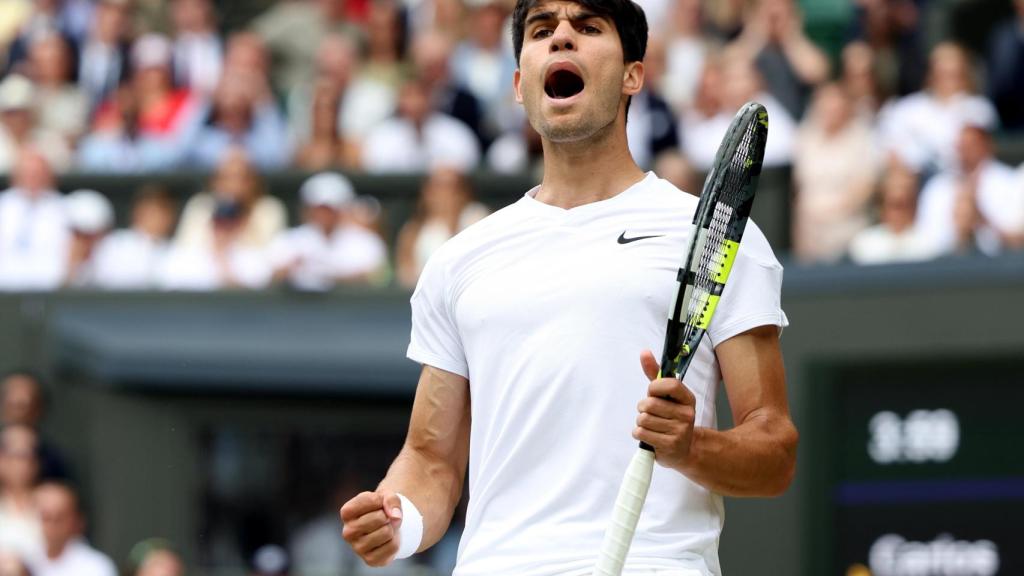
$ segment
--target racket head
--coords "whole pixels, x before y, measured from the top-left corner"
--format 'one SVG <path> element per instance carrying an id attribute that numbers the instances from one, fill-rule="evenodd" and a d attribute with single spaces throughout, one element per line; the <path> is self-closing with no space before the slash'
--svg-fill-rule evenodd
<path id="1" fill-rule="evenodd" d="M 682 379 L 691 359 L 710 323 L 731 271 L 753 203 L 762 166 L 768 131 L 768 114 L 763 105 L 749 101 L 735 115 L 717 151 L 714 163 L 706 179 L 693 219 L 693 236 L 677 277 L 678 289 L 669 315 L 667 332 L 661 361 L 661 375 Z"/>

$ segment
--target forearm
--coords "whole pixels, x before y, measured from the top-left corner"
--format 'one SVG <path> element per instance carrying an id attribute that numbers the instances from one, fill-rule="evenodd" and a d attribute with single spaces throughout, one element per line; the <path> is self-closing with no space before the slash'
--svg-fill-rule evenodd
<path id="1" fill-rule="evenodd" d="M 412 446 L 407 443 L 393 463 L 379 487 L 400 493 L 413 502 L 423 517 L 423 536 L 418 551 L 423 551 L 439 541 L 447 530 L 455 509 L 461 496 L 463 485 L 463 474 L 440 458 L 432 456 L 427 452 Z"/>
<path id="2" fill-rule="evenodd" d="M 827 58 L 824 53 L 813 44 L 810 40 L 803 36 L 796 36 L 785 40 L 782 44 L 782 48 L 794 71 L 801 81 L 810 85 L 815 85 L 827 79 L 830 66 Z"/>
<path id="3" fill-rule="evenodd" d="M 798 436 L 796 429 L 787 415 L 757 414 L 751 416 L 741 424 L 727 431 L 720 431 L 708 428 L 696 428 L 690 450 L 690 458 L 680 471 L 695 482 L 714 492 L 728 496 L 747 497 L 778 496 L 787 489 L 795 472 L 796 451 Z"/>

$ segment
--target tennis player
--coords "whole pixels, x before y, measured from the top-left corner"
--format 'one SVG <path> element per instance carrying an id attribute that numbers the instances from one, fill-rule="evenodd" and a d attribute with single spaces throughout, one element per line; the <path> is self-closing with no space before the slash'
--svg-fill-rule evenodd
<path id="1" fill-rule="evenodd" d="M 775 496 L 785 491 L 794 473 L 797 433 L 789 415 L 778 337 L 787 320 L 780 306 L 782 270 L 761 231 L 749 224 L 721 304 L 682 386 L 674 378 L 660 379 L 653 350 L 661 350 L 676 276 L 691 229 L 696 199 L 635 165 L 626 145 L 626 113 L 629 99 L 643 88 L 647 25 L 642 10 L 629 0 L 519 0 L 513 15 L 513 37 L 518 66 L 514 76 L 515 94 L 544 143 L 543 182 L 518 201 L 455 236 L 429 260 L 412 298 L 412 334 L 407 356 L 423 365 L 405 445 L 376 491 L 359 494 L 342 507 L 343 536 L 369 565 L 379 566 L 430 547 L 444 535 L 461 494 L 468 464 L 470 496 L 455 574 L 459 576 L 584 576 L 592 571 L 624 472 L 639 439 L 655 447 L 658 464 L 626 566 L 627 575 L 701 576 L 721 574 L 717 550 L 723 522 L 722 496 Z M 736 426 L 726 431 L 716 431 L 716 388 L 724 380 Z"/>

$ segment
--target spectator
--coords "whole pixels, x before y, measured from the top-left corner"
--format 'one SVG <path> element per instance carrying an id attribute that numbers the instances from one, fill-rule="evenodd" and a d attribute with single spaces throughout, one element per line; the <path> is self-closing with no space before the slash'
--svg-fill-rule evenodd
<path id="1" fill-rule="evenodd" d="M 636 163 L 643 169 L 650 169 L 661 154 L 678 152 L 680 145 L 678 134 L 678 122 L 669 105 L 653 88 L 654 82 L 649 84 L 645 82 L 642 92 L 630 98 L 627 127 L 627 138 L 630 151 Z M 646 54 L 645 62 L 645 78 L 658 78 L 663 75 L 664 65 L 663 51 L 659 41 L 655 41 Z"/>
<path id="2" fill-rule="evenodd" d="M 152 141 L 139 137 L 137 132 L 138 112 L 138 103 L 135 92 L 130 85 L 122 85 L 112 92 L 97 115 L 91 131 L 80 141 L 76 161 L 77 167 L 84 172 L 134 173 L 146 170 L 148 163 L 157 166 L 165 162 L 163 150 L 159 140 Z"/>
<path id="3" fill-rule="evenodd" d="M 988 66 L 988 94 L 998 110 L 1003 126 L 1018 130 L 1024 128 L 1024 108 L 1021 104 L 1024 100 L 1024 0 L 1014 0 L 1017 15 L 1015 19 L 1000 24 L 992 34 Z"/>
<path id="4" fill-rule="evenodd" d="M 693 105 L 705 61 L 712 49 L 712 43 L 704 32 L 701 0 L 674 0 L 670 10 L 670 29 L 664 40 L 665 60 L 665 68 L 663 80 L 660 84 L 660 93 L 678 112 Z M 650 45 L 647 53 L 653 52 Z"/>
<path id="5" fill-rule="evenodd" d="M 132 5 L 131 0 L 99 0 L 96 4 L 93 20 L 89 33 L 82 44 L 78 70 L 78 84 L 90 99 L 90 112 L 111 96 L 120 84 L 127 80 L 129 71 L 130 41 L 128 36 Z"/>
<path id="6" fill-rule="evenodd" d="M 213 92 L 220 80 L 223 62 L 223 45 L 217 29 L 215 9 L 210 0 L 171 0 L 171 18 L 174 32 L 173 43 L 174 78 L 176 85 L 185 87 L 197 94 L 208 94 Z"/>
<path id="7" fill-rule="evenodd" d="M 89 97 L 73 81 L 73 65 L 71 48 L 63 37 L 57 34 L 39 36 L 30 46 L 28 71 L 35 83 L 37 92 L 34 104 L 40 128 L 62 135 L 69 145 L 73 146 L 86 129 L 90 111 Z"/>
<path id="8" fill-rule="evenodd" d="M 35 502 L 40 514 L 45 544 L 45 555 L 31 562 L 33 576 L 117 576 L 117 571 L 113 562 L 107 556 L 88 545 L 84 537 L 85 520 L 82 513 L 77 493 L 67 484 L 55 482 L 47 482 L 35 489 Z"/>
<path id="9" fill-rule="evenodd" d="M 334 33 L 323 39 L 317 53 L 317 71 L 314 83 L 300 85 L 289 94 L 288 103 L 290 121 L 294 139 L 301 143 L 296 160 L 299 166 L 313 171 L 331 166 L 359 166 L 359 148 L 367 133 L 378 124 L 394 113 L 398 92 L 392 87 L 361 74 L 362 63 L 358 47 L 351 37 Z"/>
<path id="10" fill-rule="evenodd" d="M 26 566 L 16 554 L 10 553 L 0 550 L 0 576 L 31 576 Z"/>
<path id="11" fill-rule="evenodd" d="M 853 102 L 856 115 L 865 121 L 873 125 L 876 119 L 876 115 L 888 97 L 881 85 L 878 77 L 875 52 L 867 43 L 860 41 L 853 41 L 844 47 L 841 54 L 841 75 L 839 79 L 839 84 Z"/>
<path id="12" fill-rule="evenodd" d="M 926 90 L 902 98 L 884 110 L 880 118 L 880 128 L 887 150 L 896 152 L 902 160 L 918 173 L 933 173 L 938 170 L 948 170 L 956 165 L 956 143 L 963 126 L 968 123 L 994 128 L 996 123 L 996 113 L 991 103 L 974 92 L 973 71 L 966 50 L 955 44 L 946 42 L 938 45 L 932 50 Z"/>
<path id="13" fill-rule="evenodd" d="M 480 0 L 470 3 L 468 22 L 468 36 L 456 46 L 451 58 L 451 71 L 455 82 L 473 94 L 482 105 L 485 121 L 485 132 L 490 140 L 510 129 L 517 129 L 522 115 L 522 109 L 513 99 L 512 80 L 517 64 L 505 36 L 505 24 L 507 9 L 501 0 Z"/>
<path id="14" fill-rule="evenodd" d="M 167 190 L 158 185 L 145 185 L 137 192 L 133 204 L 130 228 L 117 230 L 106 236 L 96 249 L 94 281 L 97 286 L 107 289 L 134 290 L 155 288 L 167 253 L 176 215 L 176 203 Z"/>
<path id="15" fill-rule="evenodd" d="M 38 37 L 53 34 L 62 35 L 72 46 L 78 46 L 86 35 L 89 23 L 92 17 L 92 0 L 34 0 L 32 9 L 20 26 L 18 35 L 9 48 L 7 72 L 25 73 L 21 68 L 28 57 L 29 47 Z"/>
<path id="16" fill-rule="evenodd" d="M 225 222 L 240 226 L 234 235 L 240 244 L 261 250 L 267 247 L 272 239 L 286 227 L 286 211 L 279 199 L 264 194 L 262 181 L 243 150 L 235 148 L 229 151 L 217 169 L 210 183 L 210 191 L 196 194 L 185 205 L 174 242 L 179 245 L 207 250 L 214 246 L 214 214 L 220 208 Z"/>
<path id="17" fill-rule="evenodd" d="M 290 155 L 286 139 L 287 127 L 265 80 L 256 74 L 239 70 L 230 70 L 225 73 L 213 97 L 212 105 L 207 114 L 207 121 L 191 148 L 190 156 L 193 162 L 203 168 L 212 168 L 220 164 L 229 150 L 236 146 L 244 149 L 255 166 L 262 170 L 270 170 L 283 167 L 289 161 Z"/>
<path id="18" fill-rule="evenodd" d="M 448 37 L 436 31 L 425 31 L 414 39 L 412 54 L 416 73 L 423 81 L 427 88 L 433 109 L 461 121 L 474 132 L 483 150 L 490 144 L 490 136 L 486 133 L 483 121 L 483 111 L 480 103 L 472 93 L 455 83 L 451 79 L 449 62 L 451 58 L 453 47 Z"/>
<path id="19" fill-rule="evenodd" d="M 875 53 L 881 86 L 886 93 L 904 95 L 920 90 L 926 66 L 920 29 L 921 16 L 919 7 L 928 4 L 919 0 L 870 0 L 853 3 L 857 15 L 852 21 L 853 25 L 852 36 L 867 43 Z"/>
<path id="20" fill-rule="evenodd" d="M 507 132 L 490 145 L 486 153 L 486 163 L 489 169 L 500 174 L 521 174 L 526 173 L 537 176 L 543 172 L 543 143 L 539 134 L 528 121 L 524 119 L 519 130 Z"/>
<path id="21" fill-rule="evenodd" d="M 733 117 L 746 101 L 757 100 L 766 107 L 769 117 L 770 127 L 763 163 L 765 167 L 775 167 L 787 165 L 791 162 L 796 128 L 793 119 L 775 98 L 762 90 L 760 75 L 750 61 L 734 52 L 727 51 L 717 58 L 709 60 L 704 70 L 694 107 L 683 115 L 680 131 L 682 136 L 684 153 L 698 171 L 705 172 L 711 168 L 717 148 Z"/>
<path id="22" fill-rule="evenodd" d="M 25 561 L 40 556 L 44 549 L 43 534 L 37 509 L 33 502 L 32 491 L 38 477 L 37 436 L 33 429 L 25 425 L 11 424 L 0 429 L 0 552 L 12 552 Z"/>
<path id="23" fill-rule="evenodd" d="M 40 434 L 40 425 L 45 413 L 46 404 L 43 384 L 40 376 L 28 370 L 15 370 L 7 374 L 0 383 L 0 422 L 6 425 L 17 425 L 28 426 Z M 40 435 L 36 452 L 39 464 L 39 480 L 62 479 L 68 478 L 68 468 L 60 451 Z"/>
<path id="24" fill-rule="evenodd" d="M 669 153 L 659 156 L 653 170 L 658 176 L 668 181 L 681 190 L 690 194 L 697 195 L 701 192 L 700 183 L 691 163 L 680 153 Z"/>
<path id="25" fill-rule="evenodd" d="M 406 62 L 406 49 L 408 40 L 402 7 L 397 0 L 375 0 L 369 3 L 368 18 L 364 28 L 366 39 L 366 60 L 364 64 L 364 72 L 368 77 L 396 90 L 409 72 Z"/>
<path id="26" fill-rule="evenodd" d="M 174 245 L 168 255 L 161 276 L 161 287 L 171 290 L 202 291 L 243 288 L 254 289 L 265 287 L 271 279 L 272 270 L 262 250 L 244 241 L 247 218 L 241 203 L 230 199 L 221 199 L 216 202 L 209 223 L 209 245 Z"/>
<path id="27" fill-rule="evenodd" d="M 173 87 L 171 64 L 171 44 L 164 36 L 149 34 L 138 39 L 132 47 L 133 76 L 131 94 L 118 93 L 119 100 L 105 102 L 96 113 L 96 128 L 121 125 L 122 137 L 134 143 L 135 156 L 134 163 L 137 170 L 165 170 L 178 166 L 185 157 L 202 121 L 202 107 L 199 99 L 186 89 L 177 89 Z M 120 119 L 126 112 L 134 113 L 134 118 Z"/>
<path id="28" fill-rule="evenodd" d="M 63 279 L 69 238 L 69 232 L 61 196 L 54 188 L 55 184 L 48 160 L 33 149 L 26 149 L 19 157 L 12 176 L 12 187 L 0 194 L 0 291 L 47 290 L 57 288 Z"/>
<path id="29" fill-rule="evenodd" d="M 876 185 L 878 163 L 875 157 L 875 142 L 869 126 L 855 114 L 853 101 L 838 84 L 827 84 L 817 90 L 813 106 L 799 132 L 796 141 L 793 172 L 795 191 L 793 240 L 795 256 L 804 262 L 836 262 L 847 253 L 850 240 L 862 229 L 868 226 L 867 206 Z"/>
<path id="30" fill-rule="evenodd" d="M 70 193 L 64 200 L 71 237 L 68 252 L 68 261 L 65 272 L 64 285 L 72 287 L 91 287 L 96 285 L 96 257 L 98 246 L 103 242 L 114 223 L 113 206 L 105 196 L 93 190 L 82 189 Z"/>
<path id="31" fill-rule="evenodd" d="M 348 19 L 345 13 L 346 2 L 303 0 L 272 2 L 271 7 L 252 22 L 251 29 L 265 41 L 273 57 L 274 67 L 272 73 L 273 83 L 279 92 L 288 93 L 300 86 L 310 83 L 315 76 L 316 55 L 323 40 L 329 34 L 352 32 L 350 22 L 365 21 L 365 15 L 355 20 Z"/>
<path id="32" fill-rule="evenodd" d="M 431 110 L 429 99 L 429 88 L 421 79 L 412 78 L 403 85 L 400 92 L 397 116 L 382 123 L 369 133 L 362 151 L 362 167 L 371 173 L 398 172 L 420 172 L 429 170 L 441 165 L 453 166 L 465 172 L 476 167 L 480 156 L 479 145 L 471 130 L 453 117 Z"/>
<path id="33" fill-rule="evenodd" d="M 380 236 L 352 222 L 351 207 L 356 198 L 352 184 L 343 176 L 332 173 L 320 173 L 309 178 L 300 189 L 304 224 L 283 233 L 272 244 L 270 250 L 276 280 L 285 281 L 302 290 L 328 290 L 338 283 L 368 282 L 387 263 L 387 249 Z"/>
<path id="34" fill-rule="evenodd" d="M 168 543 L 160 539 L 151 539 L 135 544 L 131 552 L 132 576 L 185 576 L 185 567 L 180 557 Z"/>
<path id="35" fill-rule="evenodd" d="M 849 256 L 856 264 L 879 264 L 927 260 L 935 256 L 914 225 L 916 215 L 919 186 L 917 176 L 898 161 L 891 161 L 882 181 L 881 192 L 880 223 L 858 232 L 850 244 Z"/>
<path id="36" fill-rule="evenodd" d="M 1024 222 L 1024 205 L 1021 201 L 1014 170 L 994 159 L 992 138 L 985 127 L 967 124 L 961 128 L 957 143 L 957 168 L 941 172 L 929 180 L 922 192 L 916 224 L 929 248 L 939 255 L 974 249 L 988 255 L 994 255 L 1002 249 L 1003 240 L 1002 235 L 1012 230 L 1019 230 Z"/>
<path id="37" fill-rule="evenodd" d="M 801 119 L 809 95 L 813 87 L 826 80 L 829 74 L 829 62 L 826 56 L 804 33 L 802 17 L 794 0 L 757 0 L 749 13 L 741 34 L 732 47 L 746 58 L 753 60 L 765 81 L 767 91 L 776 97 L 793 118 Z"/>
<path id="38" fill-rule="evenodd" d="M 397 273 L 400 284 L 407 287 L 413 287 L 429 257 L 449 239 L 472 224 L 484 218 L 489 212 L 487 208 L 474 200 L 469 183 L 463 174 L 454 169 L 445 167 L 433 170 L 422 188 L 416 212 L 400 231 L 397 250 Z"/>
<path id="39" fill-rule="evenodd" d="M 59 134 L 39 126 L 35 109 L 38 93 L 33 83 L 26 77 L 17 74 L 7 76 L 0 84 L 0 173 L 6 173 L 11 170 L 19 154 L 28 147 L 33 147 L 46 156 L 50 165 L 59 172 L 69 167 L 71 153 L 66 142 Z"/>
<path id="40" fill-rule="evenodd" d="M 236 71 L 248 73 L 260 79 L 264 86 L 259 87 L 261 91 L 270 92 L 270 60 L 266 44 L 257 34 L 246 31 L 232 33 L 228 38 L 224 64 L 224 73 Z"/>

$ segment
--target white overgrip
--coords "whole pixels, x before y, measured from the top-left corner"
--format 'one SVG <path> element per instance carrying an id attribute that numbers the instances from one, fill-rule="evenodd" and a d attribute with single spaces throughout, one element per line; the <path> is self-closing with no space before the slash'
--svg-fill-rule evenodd
<path id="1" fill-rule="evenodd" d="M 640 448 L 634 455 L 626 472 L 616 500 L 611 522 L 605 534 L 600 555 L 592 576 L 620 576 L 624 563 L 626 559 L 651 481 L 655 456 L 653 451 Z"/>

